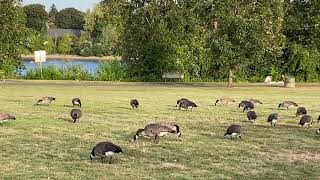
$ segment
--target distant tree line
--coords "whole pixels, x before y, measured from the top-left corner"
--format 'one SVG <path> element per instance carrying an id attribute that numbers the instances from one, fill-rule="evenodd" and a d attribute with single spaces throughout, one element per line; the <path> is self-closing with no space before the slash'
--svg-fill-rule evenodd
<path id="1" fill-rule="evenodd" d="M 269 1 L 251 0 L 244 1 L 234 0 L 216 0 L 212 1 L 186 0 L 102 0 L 93 10 L 83 13 L 71 8 L 58 11 L 53 4 L 48 14 L 42 5 L 29 5 L 22 8 L 26 15 L 16 16 L 26 23 L 18 24 L 28 29 L 22 44 L 30 51 L 41 48 L 50 52 L 55 51 L 66 54 L 105 56 L 109 55 L 121 56 L 125 67 L 121 69 L 130 77 L 140 80 L 148 80 L 152 81 L 161 79 L 162 74 L 168 72 L 184 72 L 186 81 L 224 81 L 229 77 L 234 77 L 238 81 L 261 81 L 266 75 L 272 75 L 275 80 L 280 80 L 281 75 L 288 75 L 296 77 L 297 81 L 317 82 L 320 77 L 320 0 L 273 0 Z M 61 28 L 81 28 L 82 32 L 80 38 L 70 36 L 62 37 L 56 47 L 52 47 L 54 43 L 42 33 L 50 26 Z M 21 11 L 20 5 L 12 5 L 12 10 Z M 12 4 L 19 1 L 10 0 Z M 37 40 L 43 43 L 32 43 Z M 0 9 L 0 11 L 8 11 L 5 9 Z"/>

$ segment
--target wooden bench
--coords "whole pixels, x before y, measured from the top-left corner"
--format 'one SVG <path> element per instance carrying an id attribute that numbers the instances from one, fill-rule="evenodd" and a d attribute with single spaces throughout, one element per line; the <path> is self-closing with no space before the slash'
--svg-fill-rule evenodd
<path id="1" fill-rule="evenodd" d="M 165 81 L 165 82 L 170 79 L 177 80 L 180 82 L 182 79 L 183 81 L 184 75 L 185 74 L 179 73 L 166 73 L 162 75 L 162 79 L 166 80 Z"/>

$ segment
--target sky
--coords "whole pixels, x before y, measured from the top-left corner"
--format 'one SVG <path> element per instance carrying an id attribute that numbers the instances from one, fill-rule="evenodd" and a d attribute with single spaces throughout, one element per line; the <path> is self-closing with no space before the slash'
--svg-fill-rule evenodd
<path id="1" fill-rule="evenodd" d="M 48 12 L 50 8 L 53 3 L 54 3 L 59 11 L 65 8 L 73 7 L 79 10 L 84 12 L 94 7 L 94 5 L 101 1 L 102 0 L 23 0 L 23 5 L 32 4 L 41 4 L 45 6 L 46 6 L 46 9 Z"/>

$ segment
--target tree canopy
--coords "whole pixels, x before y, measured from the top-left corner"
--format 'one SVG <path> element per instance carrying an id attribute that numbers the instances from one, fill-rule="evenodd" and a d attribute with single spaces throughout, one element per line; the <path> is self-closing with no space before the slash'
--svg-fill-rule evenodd
<path id="1" fill-rule="evenodd" d="M 48 13 L 45 10 L 45 6 L 44 6 L 40 4 L 31 4 L 23 7 L 24 11 L 26 14 L 26 26 L 37 31 L 45 31 L 47 28 L 48 17 Z"/>
<path id="2" fill-rule="evenodd" d="M 67 29 L 82 29 L 84 24 L 84 13 L 74 8 L 66 8 L 57 13 L 55 19 L 55 24 L 58 28 Z"/>
<path id="3" fill-rule="evenodd" d="M 7 77 L 11 77 L 15 76 L 15 70 L 21 67 L 21 58 L 20 60 L 21 55 L 22 43 L 25 36 L 25 20 L 21 6 L 21 1 L 17 0 L 8 0 L 4 1 L 0 1 L 0 60 L 0 78 Z"/>

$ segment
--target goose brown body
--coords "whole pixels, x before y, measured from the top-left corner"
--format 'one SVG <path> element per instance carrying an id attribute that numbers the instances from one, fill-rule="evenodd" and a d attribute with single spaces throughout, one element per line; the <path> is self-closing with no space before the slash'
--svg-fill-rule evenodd
<path id="1" fill-rule="evenodd" d="M 215 105 L 216 107 L 217 103 L 219 103 L 223 105 L 228 105 L 229 103 L 236 102 L 234 100 L 229 97 L 228 97 L 224 96 L 226 97 L 221 97 L 221 98 L 216 100 Z"/>
<path id="2" fill-rule="evenodd" d="M 73 108 L 75 106 L 77 106 L 81 107 L 81 102 L 80 98 L 73 98 L 72 101 Z"/>
<path id="3" fill-rule="evenodd" d="M 250 99 L 249 102 L 253 103 L 255 105 L 260 104 L 264 104 L 262 102 L 256 99 Z"/>
<path id="4" fill-rule="evenodd" d="M 71 118 L 72 116 L 73 122 L 74 123 L 82 117 L 82 113 L 80 109 L 72 109 L 70 113 Z"/>
<path id="5" fill-rule="evenodd" d="M 43 104 L 48 105 L 52 103 L 52 102 L 56 100 L 56 98 L 51 96 L 45 96 L 43 97 L 37 101 L 36 105 Z"/>
<path id="6" fill-rule="evenodd" d="M 180 101 L 179 108 L 180 111 L 182 107 L 183 108 L 187 110 L 190 109 L 192 110 L 194 107 L 198 107 L 197 106 L 194 102 L 187 100 L 182 100 L 184 101 Z"/>
<path id="7" fill-rule="evenodd" d="M 296 112 L 296 118 L 298 116 L 307 114 L 307 111 L 305 107 L 298 107 L 297 111 Z"/>
<path id="8" fill-rule="evenodd" d="M 136 99 L 132 99 L 130 102 L 130 104 L 133 110 L 134 109 L 139 107 L 139 101 Z"/>
<path id="9" fill-rule="evenodd" d="M 241 130 L 242 132 L 241 127 L 242 126 L 238 125 L 232 124 L 234 125 L 229 126 L 225 134 L 223 135 L 225 136 L 229 135 L 231 138 L 236 137 L 242 138 L 241 137 Z"/>
<path id="10" fill-rule="evenodd" d="M 288 109 L 295 106 L 298 106 L 298 104 L 292 101 L 285 101 L 283 102 L 278 105 L 278 109 L 281 107 L 287 108 Z"/>
<path id="11" fill-rule="evenodd" d="M 272 125 L 270 126 L 275 126 L 276 124 L 279 120 L 279 114 L 277 113 L 273 113 L 269 115 L 267 119 L 267 123 L 268 122 Z"/>
<path id="12" fill-rule="evenodd" d="M 312 125 L 312 120 L 311 116 L 307 115 L 303 115 L 300 120 L 299 125 L 301 125 L 301 127 L 304 127 L 306 125 L 310 128 Z"/>
<path id="13" fill-rule="evenodd" d="M 256 111 L 248 111 L 247 113 L 247 117 L 250 122 L 252 123 L 256 120 L 257 116 L 258 115 L 254 112 Z"/>
<path id="14" fill-rule="evenodd" d="M 154 141 L 155 143 L 159 143 L 160 137 L 164 136 L 169 133 L 176 133 L 176 131 L 172 129 L 171 128 L 164 125 L 162 125 L 158 123 L 150 123 L 152 124 L 148 124 L 144 129 L 139 129 L 136 133 L 134 137 L 134 142 L 136 142 L 139 136 L 141 136 L 154 137 Z"/>
<path id="15" fill-rule="evenodd" d="M 94 146 L 90 155 L 90 159 L 93 160 L 95 158 L 100 158 L 102 159 L 106 157 L 109 157 L 115 154 L 119 153 L 123 153 L 123 152 L 120 146 L 116 145 L 111 142 L 107 141 L 108 142 L 101 142 Z"/>
<path id="16" fill-rule="evenodd" d="M 0 120 L 1 126 L 3 122 L 11 120 L 15 120 L 17 119 L 13 116 L 7 113 L 0 113 Z"/>

